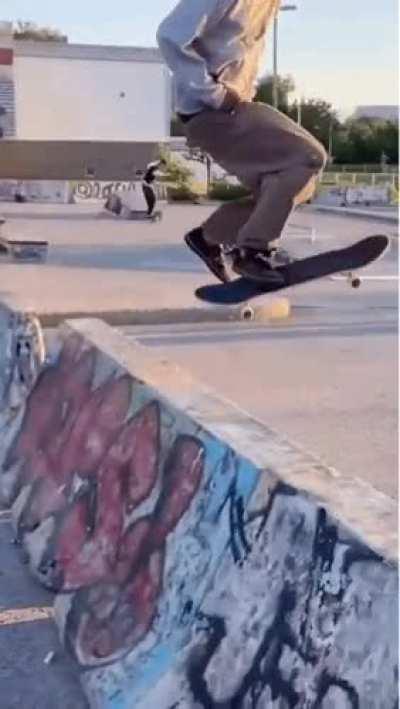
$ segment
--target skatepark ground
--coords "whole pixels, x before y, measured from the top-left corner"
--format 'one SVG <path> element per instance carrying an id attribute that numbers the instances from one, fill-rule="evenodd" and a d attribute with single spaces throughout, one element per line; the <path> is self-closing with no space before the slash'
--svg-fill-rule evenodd
<path id="1" fill-rule="evenodd" d="M 388 255 L 365 272 L 378 280 L 366 280 L 359 291 L 353 291 L 340 280 L 326 280 L 297 288 L 288 293 L 292 313 L 284 321 L 234 322 L 198 303 L 193 296 L 194 288 L 209 280 L 200 263 L 181 245 L 181 234 L 209 214 L 210 207 L 168 207 L 162 222 L 152 225 L 125 222 L 100 215 L 97 204 L 72 206 L 2 205 L 9 238 L 48 238 L 50 247 L 48 263 L 40 265 L 1 263 L 0 299 L 11 308 L 26 309 L 42 315 L 50 348 L 54 337 L 54 323 L 72 314 L 104 315 L 128 336 L 156 354 L 177 364 L 260 420 L 319 456 L 326 464 L 340 469 L 346 475 L 360 477 L 392 498 L 397 495 L 397 248 L 395 225 L 318 213 L 308 208 L 294 214 L 288 229 L 288 246 L 298 253 L 352 241 L 371 233 L 387 233 L 394 238 Z M 20 562 L 23 552 L 14 546 L 9 511 L 0 511 L 0 619 L 1 645 L 0 680 L 3 708 L 53 709 L 55 695 L 60 706 L 79 709 L 87 705 L 71 662 L 60 648 L 50 612 L 52 596 L 37 585 Z M 45 659 L 51 651 L 56 653 L 47 665 Z"/>
<path id="2" fill-rule="evenodd" d="M 392 238 L 390 250 L 362 273 L 367 277 L 359 290 L 350 289 L 343 280 L 325 279 L 252 301 L 260 308 L 260 322 L 240 322 L 225 308 L 209 306 L 196 300 L 193 289 L 214 279 L 182 242 L 182 234 L 207 216 L 216 206 L 166 206 L 162 223 L 151 224 L 125 221 L 105 214 L 97 203 L 73 205 L 4 204 L 1 211 L 6 217 L 9 238 L 47 238 L 50 244 L 48 262 L 40 265 L 1 263 L 0 299 L 11 307 L 27 309 L 41 315 L 44 326 L 51 326 L 72 314 L 100 316 L 122 328 L 136 324 L 129 334 L 177 359 L 203 381 L 211 383 L 216 390 L 350 474 L 361 476 L 393 496 L 397 490 L 395 433 L 397 424 L 397 271 L 398 245 L 396 224 L 349 216 L 339 216 L 308 207 L 294 212 L 285 233 L 287 249 L 299 255 L 344 245 L 371 233 L 385 233 Z M 289 302 L 290 317 L 271 321 L 262 310 L 275 300 Z M 264 397 L 264 388 L 274 386 L 272 399 Z"/>

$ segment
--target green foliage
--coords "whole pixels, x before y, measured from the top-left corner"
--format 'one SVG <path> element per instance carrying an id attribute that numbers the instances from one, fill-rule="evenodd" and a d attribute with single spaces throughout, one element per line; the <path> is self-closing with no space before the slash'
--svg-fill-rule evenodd
<path id="1" fill-rule="evenodd" d="M 249 191 L 241 185 L 231 184 L 222 180 L 219 180 L 211 183 L 209 194 L 210 199 L 221 201 L 226 201 L 235 200 L 247 196 L 249 193 Z"/>
<path id="2" fill-rule="evenodd" d="M 398 164 L 399 127 L 397 123 L 373 119 L 365 119 L 349 120 L 344 123 L 340 122 L 336 111 L 331 104 L 321 99 L 307 99 L 302 101 L 300 107 L 297 100 L 290 104 L 289 95 L 295 88 L 293 78 L 289 76 L 283 77 L 278 75 L 278 108 L 296 121 L 301 117 L 301 125 L 319 140 L 328 151 L 331 146 L 333 159 L 335 164 L 367 164 L 371 163 L 380 164 L 383 156 L 388 165 Z M 273 105 L 273 78 L 270 74 L 260 80 L 255 100 Z"/>
<path id="3" fill-rule="evenodd" d="M 199 195 L 187 184 L 180 184 L 175 186 L 168 186 L 167 191 L 167 195 L 168 201 L 173 202 L 186 202 L 197 203 L 199 200 Z"/>
<path id="4" fill-rule="evenodd" d="M 64 35 L 57 29 L 49 27 L 43 27 L 39 26 L 35 23 L 28 21 L 17 21 L 16 25 L 13 32 L 13 38 L 16 40 L 52 41 L 67 43 L 69 38 L 65 35 Z"/>
<path id="5" fill-rule="evenodd" d="M 278 98 L 278 109 L 284 112 L 287 112 L 289 103 L 289 94 L 294 91 L 295 87 L 294 81 L 291 76 L 284 76 L 286 77 L 277 76 Z M 273 106 L 273 75 L 266 75 L 260 79 L 256 95 L 254 100 L 258 102 L 265 103 Z"/>
<path id="6" fill-rule="evenodd" d="M 165 160 L 166 164 L 163 168 L 163 177 L 159 180 L 167 184 L 167 196 L 169 201 L 183 201 L 198 202 L 199 196 L 193 189 L 191 183 L 193 176 L 192 171 L 188 168 L 179 160 L 175 159 L 172 155 L 170 150 L 163 148 L 160 151 L 160 157 Z"/>
<path id="7" fill-rule="evenodd" d="M 181 162 L 173 157 L 170 150 L 163 148 L 160 151 L 160 156 L 166 163 L 163 169 L 163 174 L 162 181 L 175 186 L 181 186 L 189 183 L 193 176 L 192 171 Z"/>
<path id="8" fill-rule="evenodd" d="M 330 103 L 319 99 L 308 99 L 302 101 L 300 107 L 297 101 L 292 104 L 287 112 L 293 120 L 297 121 L 300 113 L 301 119 L 301 125 L 313 135 L 324 145 L 327 150 L 329 149 L 329 140 L 334 131 L 339 129 L 340 124 L 337 114 Z"/>
<path id="9" fill-rule="evenodd" d="M 335 162 L 339 164 L 348 163 L 366 163 L 377 164 L 381 163 L 383 155 L 391 165 L 398 163 L 399 126 L 393 122 L 367 119 L 348 120 L 334 136 L 333 145 L 333 153 L 335 157 Z"/>
<path id="10" fill-rule="evenodd" d="M 378 150 L 384 152 L 391 163 L 398 164 L 399 154 L 399 125 L 391 121 L 381 121 L 377 126 L 376 131 L 376 138 L 378 146 Z"/>

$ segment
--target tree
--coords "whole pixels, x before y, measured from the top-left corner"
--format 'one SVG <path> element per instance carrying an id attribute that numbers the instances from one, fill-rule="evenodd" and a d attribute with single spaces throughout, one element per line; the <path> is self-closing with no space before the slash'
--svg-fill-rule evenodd
<path id="1" fill-rule="evenodd" d="M 344 132 L 347 138 L 348 145 L 347 154 L 344 156 L 340 155 L 340 161 L 356 163 L 380 163 L 383 153 L 386 155 L 390 163 L 398 163 L 398 150 L 399 130 L 398 125 L 392 122 L 365 118 L 355 120 L 351 118 L 345 125 Z"/>
<path id="2" fill-rule="evenodd" d="M 284 77 L 280 76 L 277 77 L 278 99 L 278 109 L 286 113 L 289 105 L 289 94 L 295 90 L 295 86 L 293 78 L 289 75 Z M 257 92 L 255 97 L 255 101 L 268 104 L 273 106 L 273 88 L 274 80 L 273 75 L 266 75 L 260 79 L 258 86 Z"/>
<path id="3" fill-rule="evenodd" d="M 169 149 L 163 148 L 160 152 L 160 156 L 165 162 L 163 173 L 162 181 L 173 184 L 179 185 L 188 184 L 192 178 L 193 174 L 190 168 L 186 167 L 181 160 L 175 158 Z"/>
<path id="4" fill-rule="evenodd" d="M 347 128 L 341 125 L 332 135 L 332 154 L 335 164 L 351 164 L 353 161 L 353 145 L 349 138 L 349 132 Z"/>
<path id="5" fill-rule="evenodd" d="M 389 121 L 362 118 L 356 120 L 350 119 L 336 130 L 333 137 L 333 155 L 337 164 L 376 164 L 381 163 L 383 153 L 387 157 L 389 164 L 398 164 L 399 125 Z"/>
<path id="6" fill-rule="evenodd" d="M 328 151 L 330 144 L 330 137 L 333 138 L 334 133 L 339 129 L 340 125 L 337 114 L 330 103 L 320 99 L 308 99 L 302 101 L 300 107 L 301 125 L 320 141 Z M 297 120 L 299 113 L 299 106 L 297 101 L 290 106 L 288 114 L 293 120 Z"/>
<path id="7" fill-rule="evenodd" d="M 18 21 L 13 32 L 13 38 L 16 40 L 52 41 L 67 43 L 69 38 L 65 35 L 64 35 L 57 29 L 49 27 L 41 27 L 30 21 Z"/>
<path id="8" fill-rule="evenodd" d="M 389 163 L 398 164 L 399 150 L 399 125 L 391 121 L 381 121 L 376 127 L 376 138 L 378 147 L 381 157 L 383 152 L 387 156 Z"/>

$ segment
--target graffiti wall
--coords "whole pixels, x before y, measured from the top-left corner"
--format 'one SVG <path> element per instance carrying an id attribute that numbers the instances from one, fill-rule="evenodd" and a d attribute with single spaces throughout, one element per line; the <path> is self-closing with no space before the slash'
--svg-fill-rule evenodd
<path id="1" fill-rule="evenodd" d="M 131 201 L 137 199 L 140 204 L 140 209 L 145 205 L 145 201 L 142 195 L 142 189 L 140 181 L 121 182 L 82 181 L 71 184 L 71 188 L 74 202 L 89 201 L 105 201 L 113 194 L 118 193 L 126 200 Z M 164 185 L 155 183 L 154 188 L 158 199 L 166 200 L 166 189 Z M 134 208 L 132 203 L 130 208 Z"/>
<path id="2" fill-rule="evenodd" d="M 131 208 L 144 209 L 146 205 L 142 192 L 141 183 L 136 181 L 126 182 L 119 181 L 115 182 L 87 181 L 72 182 L 65 180 L 34 180 L 30 181 L 0 180 L 0 201 L 14 201 L 16 195 L 20 195 L 25 201 L 41 203 L 70 203 L 105 202 L 113 194 L 118 193 Z M 165 184 L 156 185 L 155 189 L 158 200 L 165 200 L 167 196 Z"/>
<path id="3" fill-rule="evenodd" d="M 64 645 L 74 658 L 92 707 L 160 709 L 303 707 L 394 707 L 397 695 L 396 570 L 336 522 L 325 508 L 245 458 L 173 405 L 114 358 L 106 355 L 75 332 L 65 332 L 56 351 L 37 379 L 5 456 L 0 481 L 3 499 L 12 504 L 17 536 L 27 551 L 32 571 L 46 587 L 56 592 L 56 615 Z"/>
<path id="4" fill-rule="evenodd" d="M 391 187 L 387 185 L 381 187 L 373 186 L 335 187 L 321 193 L 317 198 L 317 202 L 321 204 L 346 207 L 361 205 L 367 206 L 374 205 L 389 205 L 391 200 Z"/>
<path id="5" fill-rule="evenodd" d="M 35 180 L 29 181 L 7 180 L 0 180 L 0 201 L 16 201 L 17 196 L 24 201 L 40 203 L 68 203 L 70 200 L 70 194 L 69 183 L 64 180 Z"/>
<path id="6" fill-rule="evenodd" d="M 115 192 L 127 192 L 136 190 L 135 182 L 110 182 L 88 181 L 81 181 L 71 184 L 74 203 L 75 202 L 94 200 L 98 200 L 105 201 L 109 196 Z"/>

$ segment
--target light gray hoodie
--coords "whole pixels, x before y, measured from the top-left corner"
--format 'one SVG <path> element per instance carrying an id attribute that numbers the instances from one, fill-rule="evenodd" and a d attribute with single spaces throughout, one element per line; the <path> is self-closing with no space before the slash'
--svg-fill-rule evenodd
<path id="1" fill-rule="evenodd" d="M 157 38 L 164 59 L 174 75 L 176 94 L 176 109 L 178 113 L 191 114 L 209 108 L 217 109 L 221 107 L 228 89 L 233 90 L 241 100 L 250 101 L 254 96 L 258 68 L 264 46 L 266 31 L 279 8 L 280 0 L 181 0 L 178 4 L 164 20 L 158 29 Z"/>

